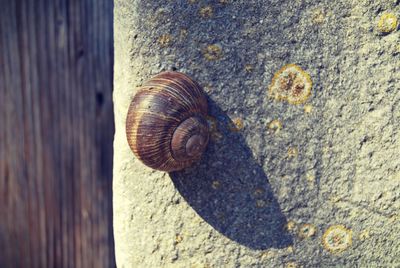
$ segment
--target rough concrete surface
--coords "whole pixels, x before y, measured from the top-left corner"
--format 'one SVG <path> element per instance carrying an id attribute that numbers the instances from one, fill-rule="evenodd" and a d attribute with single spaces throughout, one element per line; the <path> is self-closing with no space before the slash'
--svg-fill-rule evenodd
<path id="1" fill-rule="evenodd" d="M 390 13 L 400 18 L 400 0 L 322 0 L 271 0 L 267 1 L 239 0 L 202 1 L 198 0 L 115 0 L 115 78 L 114 99 L 115 103 L 114 212 L 114 225 L 117 263 L 118 267 L 400 267 L 400 59 L 400 32 L 397 28 L 387 34 L 379 30 L 378 23 L 382 15 Z M 125 120 L 128 106 L 138 86 L 152 76 L 164 70 L 177 70 L 190 75 L 203 86 L 208 95 L 211 115 L 218 122 L 212 140 L 199 164 L 187 170 L 170 174 L 149 169 L 138 161 L 128 147 L 125 134 Z M 283 65 L 294 63 L 310 74 L 313 84 L 311 96 L 305 104 L 295 105 L 269 98 L 268 88 L 274 75 Z M 232 124 L 239 126 L 232 131 Z"/>

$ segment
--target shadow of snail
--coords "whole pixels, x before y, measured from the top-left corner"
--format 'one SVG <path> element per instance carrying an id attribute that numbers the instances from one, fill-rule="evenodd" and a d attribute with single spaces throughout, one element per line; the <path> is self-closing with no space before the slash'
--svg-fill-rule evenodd
<path id="1" fill-rule="evenodd" d="M 164 160 L 161 165 L 170 169 L 170 176 L 176 188 L 181 195 L 196 212 L 201 217 L 221 234 L 249 248 L 261 250 L 271 248 L 283 248 L 292 244 L 292 238 L 285 230 L 287 220 L 282 212 L 264 171 L 254 158 L 242 135 L 220 127 L 221 137 L 218 141 L 209 143 L 207 147 L 208 137 L 204 137 L 200 147 L 187 146 L 192 138 L 182 135 L 203 136 L 203 119 L 198 119 L 199 127 L 184 133 L 178 137 L 180 142 L 185 141 L 182 146 L 178 146 L 174 155 L 181 152 L 180 147 L 193 150 L 194 157 L 186 159 L 191 163 L 185 163 L 185 167 L 190 166 L 201 158 L 200 163 L 189 169 L 179 170 L 183 166 L 179 166 L 175 172 L 174 164 Z M 232 124 L 229 118 L 212 100 L 208 100 L 208 114 L 227 125 Z M 131 146 L 135 144 L 135 140 L 130 140 L 133 120 L 129 119 L 128 112 L 127 129 L 128 140 Z M 173 141 L 169 143 L 174 147 L 174 133 L 169 133 L 169 139 Z M 155 167 L 154 156 L 149 163 Z M 198 110 L 193 117 L 198 118 Z M 133 151 L 137 154 L 135 150 L 141 150 L 133 147 Z M 178 125 L 173 129 L 179 129 Z M 136 118 L 136 122 L 141 121 Z M 199 107 L 199 111 L 203 108 Z"/>
<path id="2" fill-rule="evenodd" d="M 223 137 L 217 142 L 210 142 L 199 164 L 195 167 L 185 171 L 170 172 L 170 176 L 176 188 L 191 207 L 208 223 L 219 232 L 230 239 L 250 248 L 261 250 L 271 248 L 285 248 L 293 243 L 291 236 L 285 230 L 287 220 L 282 212 L 264 171 L 254 158 L 242 135 L 229 130 L 220 128 Z M 224 125 L 232 124 L 229 118 L 218 107 L 215 103 L 209 101 L 210 107 L 210 115 L 225 123 Z"/>

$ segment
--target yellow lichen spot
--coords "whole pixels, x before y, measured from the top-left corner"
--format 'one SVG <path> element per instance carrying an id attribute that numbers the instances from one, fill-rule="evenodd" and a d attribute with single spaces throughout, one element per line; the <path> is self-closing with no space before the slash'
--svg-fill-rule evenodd
<path id="1" fill-rule="evenodd" d="M 251 73 L 254 69 L 254 66 L 250 64 L 246 64 L 244 67 L 244 68 L 247 73 Z"/>
<path id="2" fill-rule="evenodd" d="M 183 236 L 179 234 L 176 234 L 175 239 L 175 243 L 177 244 L 183 241 Z"/>
<path id="3" fill-rule="evenodd" d="M 322 24 L 325 20 L 325 12 L 321 9 L 318 9 L 314 10 L 314 11 L 312 15 L 312 21 L 313 23 L 318 25 Z"/>
<path id="4" fill-rule="evenodd" d="M 280 120 L 276 119 L 274 120 L 273 120 L 268 124 L 268 128 L 276 133 L 278 133 L 282 128 L 282 124 Z"/>
<path id="5" fill-rule="evenodd" d="M 380 18 L 377 25 L 378 30 L 382 33 L 389 33 L 396 30 L 398 26 L 398 20 L 396 16 L 394 14 L 390 13 L 384 13 Z"/>
<path id="6" fill-rule="evenodd" d="M 210 61 L 213 61 L 218 60 L 221 58 L 222 54 L 222 49 L 219 45 L 213 44 L 215 45 L 209 45 L 203 50 L 203 54 L 206 59 Z"/>
<path id="7" fill-rule="evenodd" d="M 259 208 L 264 208 L 267 204 L 267 202 L 263 200 L 260 199 L 256 201 L 256 207 Z"/>
<path id="8" fill-rule="evenodd" d="M 214 190 L 218 190 L 216 189 L 220 188 L 220 182 L 218 180 L 214 180 L 212 183 L 212 187 Z"/>
<path id="9" fill-rule="evenodd" d="M 298 236 L 301 238 L 308 238 L 314 236 L 316 232 L 316 227 L 314 225 L 310 224 L 304 224 L 299 227 Z"/>
<path id="10" fill-rule="evenodd" d="M 269 90 L 269 95 L 276 100 L 285 101 L 291 104 L 300 104 L 305 102 L 311 95 L 312 83 L 310 75 L 306 72 L 300 67 L 294 64 L 288 64 L 281 68 L 274 76 L 270 85 Z"/>
<path id="11" fill-rule="evenodd" d="M 291 231 L 295 230 L 296 226 L 296 222 L 292 220 L 291 220 L 289 221 L 288 221 L 285 227 L 287 231 Z"/>
<path id="12" fill-rule="evenodd" d="M 157 41 L 158 41 L 159 45 L 162 47 L 166 47 L 170 45 L 172 40 L 172 39 L 171 35 L 167 34 L 164 34 L 159 37 Z"/>
<path id="13" fill-rule="evenodd" d="M 240 118 L 235 118 L 232 120 L 233 121 L 229 123 L 228 127 L 230 131 L 234 132 L 238 132 L 243 129 L 244 125 L 243 120 Z"/>
<path id="14" fill-rule="evenodd" d="M 300 267 L 296 264 L 298 263 L 293 262 L 289 262 L 285 264 L 285 268 L 297 268 Z"/>
<path id="15" fill-rule="evenodd" d="M 359 235 L 359 239 L 363 241 L 369 238 L 370 238 L 370 234 L 369 230 L 363 230 Z"/>
<path id="16" fill-rule="evenodd" d="M 202 7 L 199 12 L 201 17 L 206 18 L 211 18 L 213 15 L 213 8 L 210 6 L 204 6 L 206 7 Z"/>
<path id="17" fill-rule="evenodd" d="M 294 158 L 298 156 L 299 152 L 299 151 L 297 147 L 292 147 L 288 148 L 288 158 Z"/>
<path id="18" fill-rule="evenodd" d="M 312 112 L 313 108 L 313 106 L 309 104 L 308 104 L 304 106 L 304 112 L 308 114 Z"/>
<path id="19" fill-rule="evenodd" d="M 322 238 L 322 243 L 324 248 L 331 253 L 335 254 L 336 253 L 340 253 L 347 249 L 352 243 L 352 231 L 346 228 L 345 226 L 341 225 L 333 225 L 328 228 L 325 232 Z"/>

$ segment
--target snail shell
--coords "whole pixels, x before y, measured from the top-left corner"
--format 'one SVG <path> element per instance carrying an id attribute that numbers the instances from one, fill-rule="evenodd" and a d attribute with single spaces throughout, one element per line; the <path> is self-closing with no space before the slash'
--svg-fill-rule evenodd
<path id="1" fill-rule="evenodd" d="M 163 72 L 150 79 L 141 86 L 131 102 L 127 116 L 126 123 L 126 132 L 129 145 L 134 154 L 146 165 L 152 168 L 168 172 L 183 169 L 191 165 L 195 162 L 199 160 L 207 145 L 209 138 L 209 131 L 208 124 L 205 118 L 207 115 L 207 100 L 199 84 L 183 73 L 175 72 Z"/>

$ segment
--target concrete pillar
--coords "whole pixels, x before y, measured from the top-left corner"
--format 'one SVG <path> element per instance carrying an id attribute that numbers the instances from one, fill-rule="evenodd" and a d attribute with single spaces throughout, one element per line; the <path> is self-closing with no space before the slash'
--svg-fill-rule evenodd
<path id="1" fill-rule="evenodd" d="M 400 69 L 400 33 L 395 26 L 400 10 L 398 1 L 344 1 L 273 0 L 267 1 L 239 0 L 199 1 L 195 0 L 163 1 L 115 0 L 115 77 L 114 92 L 116 132 L 114 146 L 114 225 L 117 265 L 121 267 L 320 267 L 393 266 L 400 265 L 399 215 L 400 203 Z M 150 170 L 134 157 L 127 144 L 125 132 L 125 118 L 130 101 L 139 86 L 150 77 L 164 70 L 176 70 L 188 74 L 203 86 L 209 98 L 212 139 L 200 163 L 184 171 L 169 173 Z M 298 89 L 290 88 L 300 82 Z"/>

